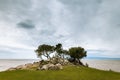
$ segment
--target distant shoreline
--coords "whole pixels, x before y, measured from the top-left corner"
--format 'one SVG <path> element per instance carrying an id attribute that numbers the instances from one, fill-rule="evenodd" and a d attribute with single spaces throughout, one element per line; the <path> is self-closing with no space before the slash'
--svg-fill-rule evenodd
<path id="1" fill-rule="evenodd" d="M 120 58 L 110 58 L 98 57 L 86 57 L 88 58 L 84 58 L 81 60 L 86 59 L 93 59 L 98 60 L 96 59 L 101 60 L 120 60 Z M 41 60 L 39 59 L 0 59 L 1 60 Z"/>
<path id="2" fill-rule="evenodd" d="M 85 58 L 81 60 L 84 64 L 88 63 L 89 67 L 90 67 L 102 70 L 110 70 L 110 69 L 117 72 L 120 72 L 120 68 L 119 70 L 120 64 L 120 60 L 118 59 L 92 59 L 94 58 L 91 59 Z M 19 65 L 30 63 L 37 62 L 41 60 L 39 59 L 0 59 L 0 71 L 2 71 L 7 69 L 11 67 L 15 67 Z"/>
<path id="3" fill-rule="evenodd" d="M 88 57 L 83 59 L 93 59 L 106 60 L 120 60 L 120 58 L 110 58 L 98 57 Z"/>

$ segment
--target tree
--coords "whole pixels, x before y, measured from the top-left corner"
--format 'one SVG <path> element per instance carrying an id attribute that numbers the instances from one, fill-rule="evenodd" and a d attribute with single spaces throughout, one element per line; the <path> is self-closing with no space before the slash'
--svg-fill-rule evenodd
<path id="1" fill-rule="evenodd" d="M 54 46 L 44 44 L 42 45 L 41 45 L 38 47 L 39 48 L 34 51 L 36 52 L 38 57 L 42 57 L 42 55 L 46 57 L 47 59 L 52 57 L 50 57 L 50 54 L 53 53 L 54 49 Z"/>
<path id="2" fill-rule="evenodd" d="M 63 59 L 63 63 L 65 59 L 65 55 L 68 55 L 68 51 L 66 50 L 62 50 L 62 54 L 61 54 Z"/>
<path id="3" fill-rule="evenodd" d="M 63 54 L 62 44 L 60 43 L 58 43 L 55 48 L 55 50 L 57 54 L 55 54 L 61 57 L 62 52 Z"/>
<path id="4" fill-rule="evenodd" d="M 77 63 L 83 64 L 80 62 L 80 58 L 81 60 L 82 58 L 87 56 L 87 52 L 83 49 L 85 48 L 79 47 L 73 47 L 69 49 L 69 54 L 71 58 L 72 58 L 74 62 L 79 62 Z"/>

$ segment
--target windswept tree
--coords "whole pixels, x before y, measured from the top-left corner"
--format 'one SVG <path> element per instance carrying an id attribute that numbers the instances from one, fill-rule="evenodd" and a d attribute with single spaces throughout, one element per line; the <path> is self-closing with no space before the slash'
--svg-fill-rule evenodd
<path id="1" fill-rule="evenodd" d="M 61 57 L 62 55 L 63 61 L 64 62 L 66 54 L 67 55 L 68 55 L 68 51 L 63 49 L 62 52 Z"/>
<path id="2" fill-rule="evenodd" d="M 63 49 L 62 45 L 63 44 L 59 43 L 58 44 L 54 46 L 43 44 L 37 47 L 39 48 L 34 51 L 36 52 L 38 57 L 42 58 L 42 56 L 46 57 L 46 58 L 51 60 L 52 58 L 50 56 L 51 53 L 55 52 L 56 56 L 55 55 L 56 59 L 61 59 L 62 57 L 64 63 L 65 56 L 70 56 L 71 57 L 71 61 L 77 63 L 82 64 L 80 60 L 81 58 L 82 60 L 82 58 L 87 56 L 87 53 L 84 48 L 80 47 L 73 47 L 68 50 L 68 51 Z M 60 57 L 57 57 L 58 56 Z"/>
<path id="3" fill-rule="evenodd" d="M 84 48 L 80 47 L 73 47 L 69 49 L 69 54 L 71 58 L 72 58 L 74 62 L 78 62 L 78 63 L 82 64 L 80 60 L 81 58 L 82 60 L 82 58 L 87 56 L 87 53 Z"/>
<path id="4" fill-rule="evenodd" d="M 56 55 L 57 55 L 61 57 L 61 55 L 63 52 L 62 44 L 60 43 L 58 43 L 55 47 Z"/>
<path id="5" fill-rule="evenodd" d="M 62 57 L 62 55 L 65 55 L 69 52 L 66 50 L 64 50 L 61 43 L 59 43 L 55 46 L 55 50 L 58 56 Z"/>
<path id="6" fill-rule="evenodd" d="M 50 57 L 50 54 L 54 52 L 54 46 L 44 44 L 42 45 L 41 45 L 38 47 L 39 48 L 34 51 L 38 54 L 36 55 L 41 58 L 43 56 L 45 56 L 47 59 L 52 57 Z"/>

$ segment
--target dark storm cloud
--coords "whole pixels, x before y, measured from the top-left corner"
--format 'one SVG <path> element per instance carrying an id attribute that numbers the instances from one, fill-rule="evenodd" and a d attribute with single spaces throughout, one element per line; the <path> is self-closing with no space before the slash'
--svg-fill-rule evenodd
<path id="1" fill-rule="evenodd" d="M 16 25 L 19 27 L 27 29 L 31 29 L 35 28 L 35 26 L 31 20 L 26 20 L 21 22 L 20 22 Z"/>

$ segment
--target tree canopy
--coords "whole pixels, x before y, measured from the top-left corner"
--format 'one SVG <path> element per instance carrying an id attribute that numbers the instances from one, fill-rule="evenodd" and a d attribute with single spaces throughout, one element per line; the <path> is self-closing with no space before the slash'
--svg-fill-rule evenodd
<path id="1" fill-rule="evenodd" d="M 78 59 L 82 59 L 82 58 L 87 56 L 87 52 L 83 49 L 85 48 L 79 47 L 73 47 L 69 49 L 69 55 L 73 58 Z"/>
<path id="2" fill-rule="evenodd" d="M 52 58 L 50 56 L 51 53 L 55 53 L 55 55 L 59 56 L 59 57 L 64 59 L 65 57 L 63 56 L 68 55 L 69 56 L 74 60 L 72 61 L 76 61 L 80 63 L 80 59 L 82 59 L 82 58 L 87 56 L 87 53 L 84 48 L 80 47 L 72 47 L 68 49 L 70 50 L 67 50 L 63 49 L 62 44 L 60 43 L 56 44 L 58 45 L 53 46 L 45 44 L 43 44 L 37 47 L 39 48 L 34 51 L 36 52 L 38 57 L 40 57 L 45 56 L 48 60 L 48 58 Z"/>
<path id="3" fill-rule="evenodd" d="M 50 58 L 50 54 L 53 53 L 54 49 L 54 46 L 44 44 L 42 45 L 41 45 L 38 47 L 39 48 L 34 51 L 36 52 L 38 57 L 41 57 L 42 55 L 46 57 L 46 58 Z"/>
<path id="4" fill-rule="evenodd" d="M 84 48 L 80 47 L 73 47 L 69 49 L 69 54 L 72 59 L 74 59 L 71 61 L 76 63 L 74 64 L 78 63 L 82 65 L 83 65 L 81 61 L 79 60 L 82 59 L 82 58 L 87 56 L 87 53 Z"/>

